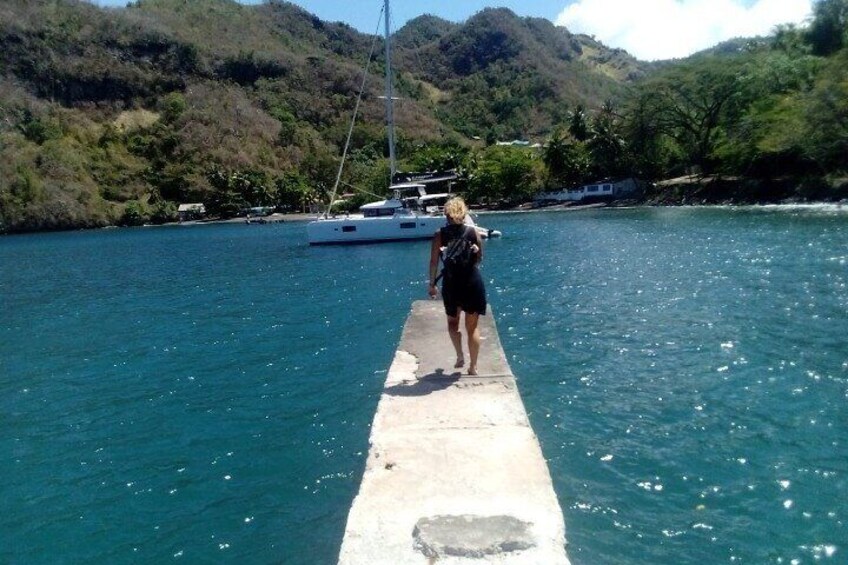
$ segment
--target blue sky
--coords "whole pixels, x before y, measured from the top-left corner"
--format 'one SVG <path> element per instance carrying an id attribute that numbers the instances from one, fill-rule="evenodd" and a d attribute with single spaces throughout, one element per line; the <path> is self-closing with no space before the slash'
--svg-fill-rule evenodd
<path id="1" fill-rule="evenodd" d="M 502 0 L 498 1 L 486 0 L 431 0 L 424 2 L 417 0 L 392 0 L 391 5 L 395 27 L 401 27 L 403 23 L 423 13 L 430 13 L 455 22 L 461 22 L 488 6 L 499 6 L 506 7 L 523 16 L 543 17 L 553 21 L 569 2 L 565 0 Z M 356 0 L 344 2 L 337 0 L 296 0 L 295 3 L 324 19 L 346 22 L 361 30 L 373 31 L 382 1 L 378 0 Z"/>
<path id="2" fill-rule="evenodd" d="M 424 13 L 430 13 L 455 22 L 461 22 L 488 6 L 499 6 L 508 7 L 520 15 L 543 17 L 553 21 L 570 0 L 430 0 L 423 2 L 416 0 L 392 0 L 391 5 L 396 28 L 401 27 L 406 21 Z M 326 21 L 343 21 L 364 32 L 372 33 L 375 29 L 383 0 L 289 0 Z M 114 6 L 125 6 L 128 0 L 93 0 L 96 4 Z M 243 3 L 250 4 L 261 3 L 261 0 L 239 0 Z"/>
<path id="3" fill-rule="evenodd" d="M 643 60 L 665 59 L 684 56 L 734 37 L 768 35 L 777 24 L 788 23 L 802 24 L 810 13 L 813 0 L 428 0 L 392 0 L 394 28 L 400 28 L 406 21 L 424 13 L 430 13 L 452 21 L 460 22 L 486 7 L 508 7 L 521 16 L 544 17 L 575 32 L 592 35 L 610 47 L 622 48 Z M 324 20 L 345 22 L 364 32 L 372 33 L 376 28 L 382 0 L 293 0 L 299 5 Z M 99 5 L 124 6 L 127 0 L 92 0 Z M 257 0 L 244 0 L 243 3 L 257 3 Z"/>

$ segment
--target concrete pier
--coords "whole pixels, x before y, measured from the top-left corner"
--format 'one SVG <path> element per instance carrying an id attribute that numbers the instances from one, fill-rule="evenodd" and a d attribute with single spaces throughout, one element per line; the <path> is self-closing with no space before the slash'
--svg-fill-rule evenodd
<path id="1" fill-rule="evenodd" d="M 370 449 L 360 489 L 349 514 L 339 560 L 342 565 L 466 564 L 477 563 L 567 565 L 564 521 L 537 438 L 531 428 L 512 373 L 500 343 L 491 313 L 481 319 L 482 348 L 478 365 L 479 376 L 470 377 L 453 368 L 455 356 L 446 331 L 445 316 L 441 301 L 415 301 L 387 378 L 371 431 Z"/>

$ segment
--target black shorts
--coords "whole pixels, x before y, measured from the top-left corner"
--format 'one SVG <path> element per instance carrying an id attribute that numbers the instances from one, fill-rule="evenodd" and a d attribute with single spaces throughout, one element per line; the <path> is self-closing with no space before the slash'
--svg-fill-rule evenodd
<path id="1" fill-rule="evenodd" d="M 487 307 L 485 287 L 479 271 L 475 266 L 468 276 L 456 279 L 444 279 L 442 287 L 442 296 L 446 314 L 450 317 L 458 316 L 460 310 L 467 313 L 485 315 Z"/>

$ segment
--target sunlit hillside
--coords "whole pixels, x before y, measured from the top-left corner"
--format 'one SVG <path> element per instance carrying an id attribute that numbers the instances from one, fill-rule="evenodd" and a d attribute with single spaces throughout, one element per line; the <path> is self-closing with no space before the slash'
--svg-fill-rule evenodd
<path id="1" fill-rule="evenodd" d="M 246 206 L 266 205 L 290 211 L 325 201 L 332 186 L 369 51 L 375 50 L 343 180 L 346 189 L 382 193 L 388 180 L 382 94 L 384 65 L 383 42 L 343 24 L 324 22 L 292 4 L 276 0 L 259 5 L 243 5 L 231 0 L 141 0 L 119 9 L 104 9 L 80 0 L 6 0 L 0 4 L 0 198 L 0 232 L 172 221 L 178 203 L 204 202 L 211 213 L 228 217 Z M 684 61 L 651 65 L 542 19 L 522 18 L 505 9 L 486 9 L 460 25 L 426 15 L 412 20 L 395 34 L 396 110 L 401 165 L 405 170 L 458 167 L 472 199 L 519 201 L 545 186 L 568 185 L 603 176 L 637 176 L 650 180 L 694 171 L 739 175 L 831 175 L 845 169 L 845 0 L 823 0 L 809 29 L 782 29 L 773 37 L 732 43 Z M 545 144 L 546 151 L 531 153 L 487 146 L 515 138 Z"/>

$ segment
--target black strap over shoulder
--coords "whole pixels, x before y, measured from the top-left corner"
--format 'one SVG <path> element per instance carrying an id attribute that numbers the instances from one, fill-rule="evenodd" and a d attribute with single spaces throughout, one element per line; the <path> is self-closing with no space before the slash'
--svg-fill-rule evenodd
<path id="1" fill-rule="evenodd" d="M 476 244 L 477 240 L 475 227 L 462 224 L 463 229 L 461 233 L 459 230 L 459 225 L 453 224 L 440 228 L 441 246 L 445 247 L 452 241 L 459 238 L 467 239 L 471 244 Z M 438 283 L 445 275 L 444 266 L 435 280 L 434 285 Z"/>
<path id="2" fill-rule="evenodd" d="M 457 229 L 459 225 L 453 224 L 440 228 L 442 246 L 446 246 L 451 241 L 459 237 L 463 237 L 476 244 L 476 238 L 473 233 L 474 227 L 462 224 L 463 229 L 461 232 Z"/>

